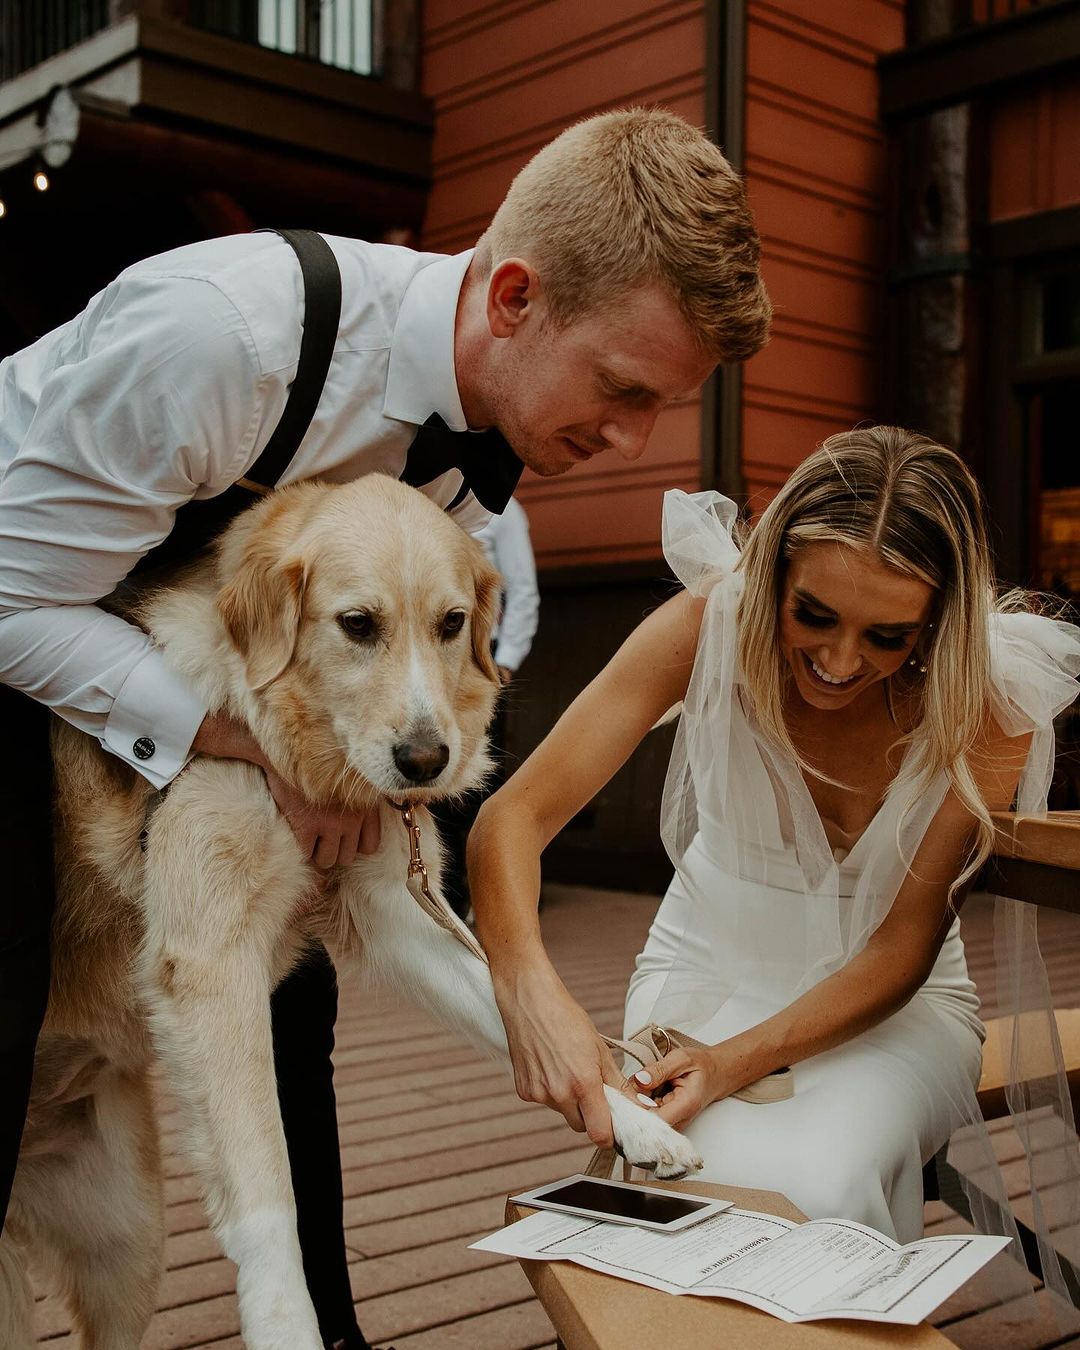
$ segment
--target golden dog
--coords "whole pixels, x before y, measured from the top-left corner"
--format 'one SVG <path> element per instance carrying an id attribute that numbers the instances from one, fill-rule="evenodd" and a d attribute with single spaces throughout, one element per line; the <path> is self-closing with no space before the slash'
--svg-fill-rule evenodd
<path id="1" fill-rule="evenodd" d="M 476 544 L 427 498 L 390 478 L 369 477 L 343 487 L 306 482 L 275 493 L 233 522 L 213 556 L 141 602 L 138 618 L 212 711 L 225 711 L 248 724 L 273 768 L 315 802 L 381 810 L 381 847 L 320 881 L 273 802 L 262 771 L 246 762 L 196 757 L 161 798 L 143 778 L 65 723 L 55 725 L 56 831 L 59 886 L 51 1004 L 39 1048 L 30 1113 L 0 1256 L 0 1347 L 27 1350 L 32 1345 L 26 1255 L 48 1267 L 66 1296 L 85 1350 L 136 1350 L 155 1305 L 163 1248 L 162 1179 L 150 1073 L 160 1058 L 186 1118 L 192 1155 L 212 1224 L 225 1252 L 235 1261 L 242 1331 L 252 1350 L 322 1350 L 304 1279 L 272 1056 L 269 995 L 315 937 L 328 942 L 340 969 L 407 994 L 475 1043 L 507 1057 L 487 967 L 420 910 L 406 891 L 407 837 L 390 799 L 415 804 L 437 876 L 437 842 L 423 802 L 460 793 L 480 781 L 488 765 L 485 734 L 499 685 L 489 648 L 500 582 Z M 658 1118 L 609 1089 L 617 1141 L 630 1160 L 674 1176 L 694 1165 L 693 1149 Z"/>

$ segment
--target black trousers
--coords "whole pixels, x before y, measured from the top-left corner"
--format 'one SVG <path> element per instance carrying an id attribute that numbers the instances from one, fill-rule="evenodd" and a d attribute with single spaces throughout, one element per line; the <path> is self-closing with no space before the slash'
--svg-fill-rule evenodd
<path id="1" fill-rule="evenodd" d="M 50 814 L 51 780 L 47 710 L 22 695 L 0 684 L 0 735 L 3 746 L 0 774 L 0 851 L 5 875 L 0 892 L 0 1229 L 6 1214 L 29 1097 L 35 1046 L 47 1005 L 50 965 L 50 934 L 54 895 Z M 338 991 L 333 964 L 321 948 L 275 990 L 271 1006 L 278 1089 L 298 1214 L 298 1231 L 308 1285 L 326 1345 L 342 1340 L 359 1350 L 366 1345 L 358 1329 L 350 1289 L 343 1229 L 343 1201 L 332 1062 Z"/>

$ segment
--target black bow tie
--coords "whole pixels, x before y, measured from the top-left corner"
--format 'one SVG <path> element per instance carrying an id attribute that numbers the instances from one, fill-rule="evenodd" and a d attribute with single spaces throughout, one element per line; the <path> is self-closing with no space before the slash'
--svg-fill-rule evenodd
<path id="1" fill-rule="evenodd" d="M 463 488 L 450 507 L 457 506 L 469 490 L 485 509 L 495 514 L 502 514 L 519 481 L 524 466 L 500 432 L 495 428 L 482 432 L 453 432 L 438 414 L 432 414 L 419 430 L 409 450 L 401 481 L 416 487 L 424 486 L 455 467 L 464 478 Z"/>

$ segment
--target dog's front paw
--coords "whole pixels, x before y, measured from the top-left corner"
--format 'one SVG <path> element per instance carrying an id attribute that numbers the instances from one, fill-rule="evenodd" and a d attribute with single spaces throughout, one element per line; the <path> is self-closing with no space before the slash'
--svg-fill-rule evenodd
<path id="1" fill-rule="evenodd" d="M 617 1090 L 605 1085 L 605 1093 L 611 1113 L 616 1146 L 623 1157 L 634 1166 L 651 1171 L 657 1179 L 676 1179 L 701 1168 L 703 1162 L 686 1136 L 673 1129 L 657 1112 L 633 1103 Z"/>

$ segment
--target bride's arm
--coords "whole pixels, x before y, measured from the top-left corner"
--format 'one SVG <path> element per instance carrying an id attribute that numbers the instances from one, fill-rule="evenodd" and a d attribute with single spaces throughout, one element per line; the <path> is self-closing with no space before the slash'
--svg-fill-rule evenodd
<path id="1" fill-rule="evenodd" d="M 955 914 L 948 901 L 949 886 L 962 869 L 972 840 L 973 818 L 951 789 L 930 825 L 890 910 L 863 949 L 844 966 L 770 1019 L 703 1052 L 674 1051 L 655 1067 L 643 1087 L 654 1092 L 658 1083 L 669 1083 L 667 1092 L 658 1097 L 663 1115 L 672 1125 L 684 1125 L 704 1107 L 782 1067 L 789 1066 L 841 1044 L 872 1027 L 903 1007 L 927 980 Z M 990 811 L 1009 809 L 1026 758 L 1030 737 L 1007 738 L 999 734 L 973 754 L 977 786 Z"/>
<path id="2" fill-rule="evenodd" d="M 574 701 L 538 748 L 480 811 L 468 842 L 469 881 L 478 931 L 489 958 L 496 995 L 507 1033 L 518 1091 L 524 1100 L 543 1102 L 559 1110 L 576 1130 L 586 1129 L 596 1144 L 611 1143 L 610 1117 L 602 1092 L 603 1081 L 618 1087 L 623 1080 L 587 1015 L 568 993 L 548 959 L 541 940 L 537 910 L 540 882 L 540 854 L 557 833 L 615 774 L 654 723 L 684 697 L 691 672 L 704 602 L 684 593 L 668 601 L 635 630 L 605 668 Z"/>

